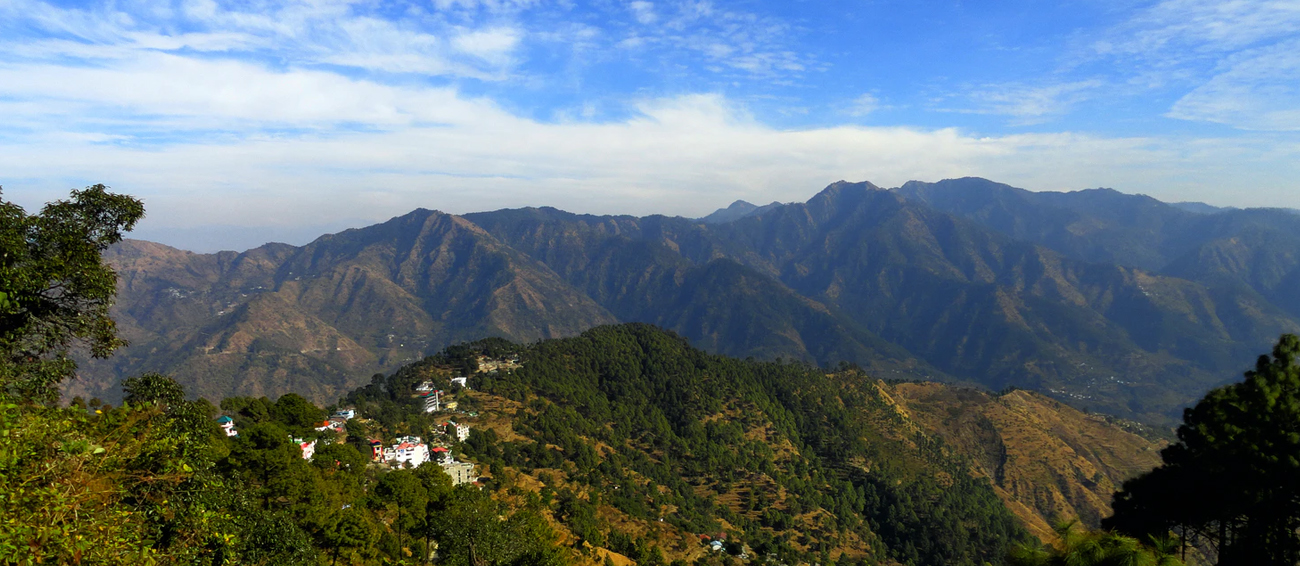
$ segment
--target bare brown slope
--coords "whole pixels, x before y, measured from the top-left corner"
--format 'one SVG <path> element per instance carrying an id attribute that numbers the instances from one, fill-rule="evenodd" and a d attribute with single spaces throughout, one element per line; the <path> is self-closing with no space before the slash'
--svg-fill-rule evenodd
<path id="1" fill-rule="evenodd" d="M 886 387 L 910 418 L 972 460 L 976 472 L 990 478 L 1000 498 L 1042 540 L 1051 538 L 1050 526 L 1053 521 L 1075 519 L 1094 528 L 1110 511 L 1111 495 L 1123 481 L 1157 466 L 1162 445 L 1128 432 L 1098 416 L 1086 414 L 1037 393 L 1019 390 L 1002 395 L 932 383 L 907 383 Z"/>
<path id="2" fill-rule="evenodd" d="M 118 379 L 146 370 L 174 374 L 191 391 L 212 399 L 235 394 L 272 396 L 292 391 L 324 403 L 365 382 L 374 372 L 390 370 L 456 342 L 495 335 L 523 342 L 575 334 L 594 325 L 615 322 L 607 311 L 557 277 L 549 268 L 509 248 L 466 219 L 433 211 L 419 210 L 380 225 L 328 235 L 302 248 L 273 243 L 244 253 L 195 254 L 147 242 L 125 241 L 105 254 L 121 275 L 119 299 L 112 313 L 132 344 L 112 359 L 84 364 L 82 378 L 71 384 L 67 393 L 113 398 L 112 389 Z"/>

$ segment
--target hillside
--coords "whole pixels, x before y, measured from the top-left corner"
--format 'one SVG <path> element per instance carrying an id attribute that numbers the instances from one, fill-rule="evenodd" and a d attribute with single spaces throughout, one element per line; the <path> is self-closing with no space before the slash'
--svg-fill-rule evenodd
<path id="1" fill-rule="evenodd" d="M 1094 526 L 1109 509 L 1105 490 L 1155 464 L 1156 445 L 1037 394 L 1016 391 L 999 397 L 941 384 L 886 384 L 852 369 L 831 374 L 800 364 L 743 361 L 707 354 L 654 327 L 638 324 L 596 328 L 572 338 L 519 346 L 492 340 L 458 347 L 405 368 L 350 395 L 344 402 L 379 417 L 386 430 L 417 430 L 393 408 L 420 414 L 410 394 L 425 379 L 440 387 L 480 356 L 518 355 L 522 368 L 471 372 L 470 389 L 457 392 L 458 421 L 473 428 L 462 449 L 497 482 L 569 501 L 553 515 L 569 541 L 597 547 L 589 556 L 614 552 L 642 562 L 649 547 L 660 548 L 668 560 L 708 558 L 698 535 L 724 533 L 751 557 L 770 556 L 784 563 L 1000 564 L 1006 544 L 1029 531 L 1044 537 L 1050 520 L 1076 518 Z M 1036 462 L 1027 455 L 1048 447 L 1053 455 Z M 988 459 L 1000 450 L 1010 455 L 1002 463 Z"/>
<path id="2" fill-rule="evenodd" d="M 997 396 L 937 383 L 885 383 L 849 366 L 830 372 L 801 363 L 743 360 L 706 353 L 676 335 L 643 323 L 596 327 L 574 337 L 517 344 L 498 338 L 459 344 L 372 380 L 325 408 L 297 396 L 224 398 L 217 407 L 202 399 L 191 401 L 172 379 L 154 374 L 125 383 L 127 402 L 116 407 L 77 399 L 67 408 L 8 405 L 0 415 L 13 429 L 2 440 L 21 456 L 5 465 L 25 481 L 4 484 L 19 496 L 4 498 L 5 510 L 23 528 L 4 531 L 10 551 L 53 562 L 118 563 L 126 555 L 207 563 L 379 565 L 430 561 L 462 566 L 707 566 L 836 564 L 846 566 L 1005 565 L 1012 547 L 1044 532 L 1047 520 L 1078 518 L 1095 525 L 1102 491 L 1150 465 L 1153 444 L 1035 393 L 1016 391 Z M 437 389 L 439 404 L 431 409 L 421 392 Z"/>
<path id="3" fill-rule="evenodd" d="M 1160 465 L 1159 450 L 1165 442 L 1155 442 L 1132 433 L 1098 415 L 1084 413 L 1033 392 L 1017 390 L 998 395 L 933 383 L 901 383 L 887 388 L 903 410 L 926 431 L 941 438 L 956 452 L 967 458 L 977 474 L 990 480 L 996 493 L 1036 537 L 1049 541 L 1055 521 L 1077 518 L 1085 525 L 1095 529 L 1102 518 L 1111 515 L 1111 496 L 1124 481 Z"/>
<path id="4" fill-rule="evenodd" d="M 388 371 L 432 353 L 452 342 L 497 335 L 523 341 L 578 333 L 585 328 L 615 320 L 608 312 L 560 280 L 548 268 L 503 245 L 464 219 L 423 209 L 376 226 L 329 235 L 301 248 L 272 243 L 243 253 L 195 254 L 140 241 L 127 241 L 109 250 L 104 259 L 119 271 L 119 298 L 113 313 L 132 345 L 110 360 L 87 362 L 82 373 L 87 379 L 72 383 L 68 392 L 89 397 L 109 388 L 118 376 L 154 370 L 175 375 L 194 393 L 213 399 L 234 395 L 278 395 L 291 390 L 320 401 L 340 396 L 377 371 Z"/>
<path id="5" fill-rule="evenodd" d="M 1152 422 L 1170 423 L 1182 407 L 1211 387 L 1231 379 L 1280 333 L 1300 331 L 1292 283 L 1300 279 L 1300 237 L 1290 237 L 1297 215 L 1257 210 L 1194 213 L 1150 199 L 1105 191 L 1035 194 L 979 179 L 883 190 L 868 183 L 835 183 L 804 203 L 737 208 L 737 215 L 704 223 L 686 218 L 576 215 L 550 208 L 508 210 L 453 216 L 422 209 L 375 226 L 327 235 L 304 247 L 271 244 L 242 253 L 193 254 L 143 242 L 124 242 L 107 256 L 123 275 L 115 315 L 132 345 L 111 361 L 90 363 L 65 393 L 112 398 L 113 384 L 123 376 L 148 370 L 168 372 L 205 397 L 297 391 L 322 402 L 385 372 L 457 341 L 496 336 L 522 341 L 567 336 L 610 322 L 646 322 L 670 329 L 712 352 L 744 358 L 802 360 L 831 368 L 845 361 L 886 379 L 944 379 L 998 390 L 1011 386 L 1033 389 L 1080 407 Z"/>

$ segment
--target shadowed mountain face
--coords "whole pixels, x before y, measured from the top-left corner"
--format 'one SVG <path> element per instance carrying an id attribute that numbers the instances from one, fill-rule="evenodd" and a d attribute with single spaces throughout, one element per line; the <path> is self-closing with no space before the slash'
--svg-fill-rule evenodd
<path id="1" fill-rule="evenodd" d="M 544 262 L 621 318 L 662 324 L 722 353 L 746 355 L 740 347 L 756 347 L 773 355 L 790 353 L 825 364 L 845 360 L 863 362 L 851 348 L 816 349 L 829 338 L 872 347 L 874 371 L 886 377 L 903 365 L 902 376 L 950 376 L 997 388 L 1013 385 L 1033 387 L 1085 406 L 1157 420 L 1214 385 L 1230 378 L 1278 334 L 1298 327 L 1257 295 L 1220 292 L 1200 284 L 1120 265 L 1085 262 L 1006 235 L 866 183 L 836 183 L 804 204 L 787 205 L 720 225 L 703 226 L 683 219 L 578 216 L 551 210 L 501 211 L 467 216 L 510 245 Z M 760 333 L 736 327 L 729 336 L 681 323 L 683 314 L 717 323 L 738 312 L 751 316 L 780 304 L 774 293 L 737 296 L 754 287 L 731 283 L 683 311 L 622 299 L 635 285 L 592 281 L 621 273 L 642 282 L 651 279 L 649 266 L 679 265 L 682 275 L 671 278 L 675 290 L 696 288 L 685 274 L 715 267 L 723 258 L 737 263 L 729 271 L 747 274 L 749 282 L 765 276 L 808 302 L 813 316 L 831 317 L 836 330 L 811 337 L 809 325 L 773 325 L 770 318 L 748 318 L 763 322 Z M 777 338 L 798 336 L 802 351 L 781 348 Z M 608 258 L 643 257 L 627 268 L 612 264 Z"/>
<path id="2" fill-rule="evenodd" d="M 212 398 L 233 395 L 276 395 L 292 390 L 319 400 L 332 399 L 365 381 L 373 372 L 394 369 L 454 342 L 494 335 L 525 341 L 572 334 L 599 323 L 616 321 L 607 311 L 565 283 L 543 265 L 505 246 L 463 218 L 421 210 L 376 226 L 329 235 L 301 248 L 272 244 L 243 253 L 193 254 L 146 242 L 128 241 L 111 249 L 106 259 L 117 267 L 122 281 L 115 315 L 132 345 L 110 360 L 86 364 L 83 383 L 73 383 L 70 393 L 94 394 L 117 377 L 143 371 L 161 371 L 175 374 L 192 392 Z"/>
<path id="3" fill-rule="evenodd" d="M 975 222 L 1016 239 L 1036 243 L 1074 258 L 1136 267 L 1151 272 L 1195 281 L 1221 294 L 1254 293 L 1253 301 L 1264 301 L 1294 317 L 1300 316 L 1300 293 L 1292 291 L 1300 280 L 1296 257 L 1300 249 L 1300 215 L 1289 209 L 1223 209 L 1188 203 L 1167 204 L 1141 195 L 1127 195 L 1106 189 L 1059 193 L 1035 193 L 977 178 L 968 178 L 931 183 L 910 182 L 896 190 L 903 196 Z"/>
<path id="4" fill-rule="evenodd" d="M 912 183 L 889 192 L 868 183 L 835 183 L 805 203 L 750 209 L 725 222 L 709 223 L 681 218 L 577 215 L 549 208 L 505 210 L 456 217 L 422 210 L 368 228 L 329 235 L 301 248 L 273 244 L 241 254 L 196 255 L 142 242 L 127 242 L 111 252 L 123 278 L 118 318 L 134 345 L 110 363 L 93 364 L 70 393 L 94 393 L 122 375 L 149 369 L 173 372 L 204 395 L 278 393 L 294 389 L 323 401 L 379 372 L 456 341 L 495 335 L 521 341 L 572 334 L 611 321 L 646 322 L 668 328 L 711 351 L 740 357 L 793 358 L 829 365 L 850 361 L 880 377 L 952 379 L 999 389 L 1009 385 L 1034 388 L 1080 406 L 1159 422 L 1212 386 L 1230 380 L 1281 333 L 1299 331 L 1297 293 L 1300 217 L 1283 211 L 1226 210 L 1206 215 L 1107 190 L 1036 194 L 974 178 L 933 184 Z"/>

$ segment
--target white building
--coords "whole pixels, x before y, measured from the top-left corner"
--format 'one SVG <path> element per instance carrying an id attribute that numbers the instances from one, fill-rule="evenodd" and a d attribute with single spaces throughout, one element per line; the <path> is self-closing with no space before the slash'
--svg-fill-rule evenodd
<path id="1" fill-rule="evenodd" d="M 298 438 L 294 438 L 293 441 L 300 446 L 303 459 L 310 460 L 314 455 L 316 445 L 316 441 L 306 442 Z"/>
<path id="2" fill-rule="evenodd" d="M 451 379 L 452 384 L 461 386 L 462 388 L 469 389 L 467 379 L 468 381 L 468 377 L 456 377 Z"/>
<path id="3" fill-rule="evenodd" d="M 425 381 L 415 387 L 415 391 L 420 392 L 428 392 L 433 390 L 433 383 L 430 381 Z"/>
<path id="4" fill-rule="evenodd" d="M 336 419 L 341 419 L 345 421 L 350 420 L 356 417 L 356 413 L 355 409 L 351 408 L 343 409 L 337 411 L 331 416 L 331 420 Z"/>
<path id="5" fill-rule="evenodd" d="M 444 471 L 451 477 L 453 485 L 459 485 L 465 483 L 472 483 L 477 481 L 477 477 L 474 472 L 474 465 L 466 462 L 450 461 L 452 462 L 444 462 L 440 464 Z"/>
<path id="6" fill-rule="evenodd" d="M 383 459 L 393 465 L 406 465 L 412 468 L 430 460 L 430 452 L 428 446 L 418 437 L 409 436 L 396 439 L 397 444 L 383 450 Z"/>
<path id="7" fill-rule="evenodd" d="M 441 400 L 440 395 L 441 391 L 435 390 L 424 394 L 421 396 L 424 401 L 424 410 L 427 414 L 441 410 Z"/>
<path id="8" fill-rule="evenodd" d="M 439 446 L 440 447 L 434 447 L 430 449 L 431 457 L 432 461 L 440 464 L 453 462 L 454 460 L 451 453 L 447 448 Z"/>
<path id="9" fill-rule="evenodd" d="M 346 420 L 340 418 L 332 417 L 327 421 L 323 422 L 314 429 L 319 432 L 332 431 L 338 433 L 340 433 L 344 431 L 346 427 Z"/>
<path id="10" fill-rule="evenodd" d="M 453 421 L 448 421 L 450 422 L 444 423 L 444 427 L 451 426 L 449 427 L 454 427 L 454 435 L 460 443 L 467 440 L 470 432 L 470 427 L 467 425 L 457 423 Z"/>
<path id="11" fill-rule="evenodd" d="M 238 433 L 234 427 L 233 421 L 230 416 L 222 415 L 216 419 L 218 424 L 222 429 L 227 437 L 231 437 L 238 436 Z"/>

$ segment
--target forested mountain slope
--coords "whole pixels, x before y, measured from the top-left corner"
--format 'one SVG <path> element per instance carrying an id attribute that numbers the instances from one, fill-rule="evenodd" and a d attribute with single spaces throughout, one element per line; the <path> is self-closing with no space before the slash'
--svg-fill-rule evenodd
<path id="1" fill-rule="evenodd" d="M 658 547 L 671 559 L 696 560 L 707 554 L 698 536 L 721 534 L 751 561 L 766 556 L 783 563 L 1001 564 L 1007 544 L 1024 536 L 1021 525 L 1046 536 L 1049 520 L 1077 518 L 1093 526 L 1109 509 L 1101 491 L 1151 467 L 1157 445 L 1039 395 L 1022 391 L 996 396 L 939 384 L 886 383 L 849 368 L 831 374 L 804 364 L 743 361 L 701 352 L 679 337 L 645 324 L 598 327 L 573 338 L 517 346 L 493 340 L 456 347 L 378 380 L 344 399 L 389 429 L 417 431 L 422 408 L 410 395 L 426 379 L 441 387 L 483 355 L 518 354 L 522 368 L 471 373 L 470 387 L 455 397 L 474 416 L 456 416 L 474 430 L 461 448 L 497 481 L 550 493 L 563 503 L 554 515 L 570 538 L 643 561 Z M 1033 464 L 1024 455 L 1047 447 L 1052 457 Z"/>
<path id="2" fill-rule="evenodd" d="M 1210 387 L 1231 379 L 1281 332 L 1300 331 L 1293 309 L 1300 239 L 1287 239 L 1296 216 L 1280 211 L 1226 211 L 1199 215 L 1149 199 L 1104 191 L 1057 194 L 1030 193 L 981 180 L 966 179 L 930 185 L 912 183 L 891 192 L 867 183 L 835 183 L 806 202 L 765 207 L 735 219 L 708 224 L 686 218 L 577 215 L 549 208 L 508 210 L 455 216 L 420 210 L 376 226 L 325 236 L 302 248 L 272 244 L 248 252 L 198 255 L 140 242 L 124 242 L 108 255 L 123 276 L 116 316 L 133 344 L 110 363 L 92 363 L 68 392 L 89 396 L 110 391 L 113 380 L 143 370 L 167 371 L 206 397 L 298 391 L 322 401 L 383 371 L 459 340 L 496 336 L 525 341 L 574 334 L 595 325 L 618 321 L 648 322 L 670 329 L 711 351 L 740 357 L 801 359 L 829 367 L 846 360 L 881 378 L 933 378 L 976 383 L 995 390 L 1011 385 L 1036 389 L 1081 407 L 1163 422 Z M 1190 230 L 1204 235 L 1194 242 L 1183 236 Z"/>

